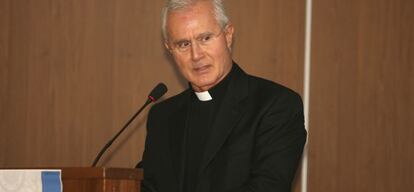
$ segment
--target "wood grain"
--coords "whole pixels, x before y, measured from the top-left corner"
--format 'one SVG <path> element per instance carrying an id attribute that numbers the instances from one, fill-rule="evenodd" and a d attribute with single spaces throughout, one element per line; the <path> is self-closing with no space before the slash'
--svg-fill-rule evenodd
<path id="1" fill-rule="evenodd" d="M 381 0 L 349 1 L 337 0 L 333 1 L 323 0 L 315 0 L 313 8 L 312 59 L 309 148 L 309 192 L 329 191 L 346 192 L 352 191 L 373 192 L 409 191 L 413 188 L 411 183 L 414 179 L 414 152 L 412 154 L 414 133 L 414 122 L 412 110 L 414 106 L 414 68 L 414 23 L 414 5 L 413 1 L 401 0 Z"/>
<path id="2" fill-rule="evenodd" d="M 234 52 L 233 50 L 235 60 L 241 64 L 246 70 L 254 75 L 269 79 L 282 84 L 302 94 L 303 84 L 303 70 L 305 13 L 305 2 L 298 0 L 287 1 L 277 0 L 251 1 L 241 1 L 231 0 L 227 1 L 229 12 L 233 19 L 232 22 L 235 27 Z"/>

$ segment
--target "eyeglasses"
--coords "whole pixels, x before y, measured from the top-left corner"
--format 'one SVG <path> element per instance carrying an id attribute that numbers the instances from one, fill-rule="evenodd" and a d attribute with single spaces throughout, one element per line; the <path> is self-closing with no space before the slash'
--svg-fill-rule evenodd
<path id="1" fill-rule="evenodd" d="M 203 47 L 207 47 L 211 45 L 223 32 L 222 28 L 217 34 L 209 32 L 203 33 L 199 35 L 194 39 L 196 40 L 185 40 L 187 39 L 180 40 L 176 42 L 173 42 L 172 49 L 182 53 L 185 53 L 191 50 L 191 48 L 195 42 L 198 46 Z"/>

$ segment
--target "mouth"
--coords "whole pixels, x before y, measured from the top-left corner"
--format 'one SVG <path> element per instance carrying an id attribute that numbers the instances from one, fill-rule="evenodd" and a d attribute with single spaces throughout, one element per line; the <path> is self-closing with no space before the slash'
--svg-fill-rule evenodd
<path id="1" fill-rule="evenodd" d="M 204 65 L 202 66 L 193 68 L 193 71 L 200 75 L 208 73 L 210 68 L 211 68 L 211 65 Z"/>

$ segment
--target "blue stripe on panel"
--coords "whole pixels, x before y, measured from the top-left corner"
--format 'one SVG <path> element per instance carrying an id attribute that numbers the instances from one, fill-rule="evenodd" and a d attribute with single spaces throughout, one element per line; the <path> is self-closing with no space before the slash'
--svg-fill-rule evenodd
<path id="1" fill-rule="evenodd" d="M 41 175 L 42 181 L 42 192 L 59 192 L 63 191 L 60 189 L 62 188 L 61 183 L 61 177 L 60 172 L 56 171 L 42 171 Z"/>

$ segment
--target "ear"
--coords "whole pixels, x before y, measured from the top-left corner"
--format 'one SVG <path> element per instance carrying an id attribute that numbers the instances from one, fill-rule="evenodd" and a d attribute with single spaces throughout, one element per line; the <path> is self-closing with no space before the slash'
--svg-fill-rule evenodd
<path id="1" fill-rule="evenodd" d="M 227 44 L 228 49 L 231 50 L 233 39 L 234 28 L 231 22 L 230 22 L 226 25 L 225 30 L 225 36 Z"/>
<path id="2" fill-rule="evenodd" d="M 167 50 L 171 53 L 171 49 L 169 45 L 167 40 L 164 40 L 164 45 Z"/>

